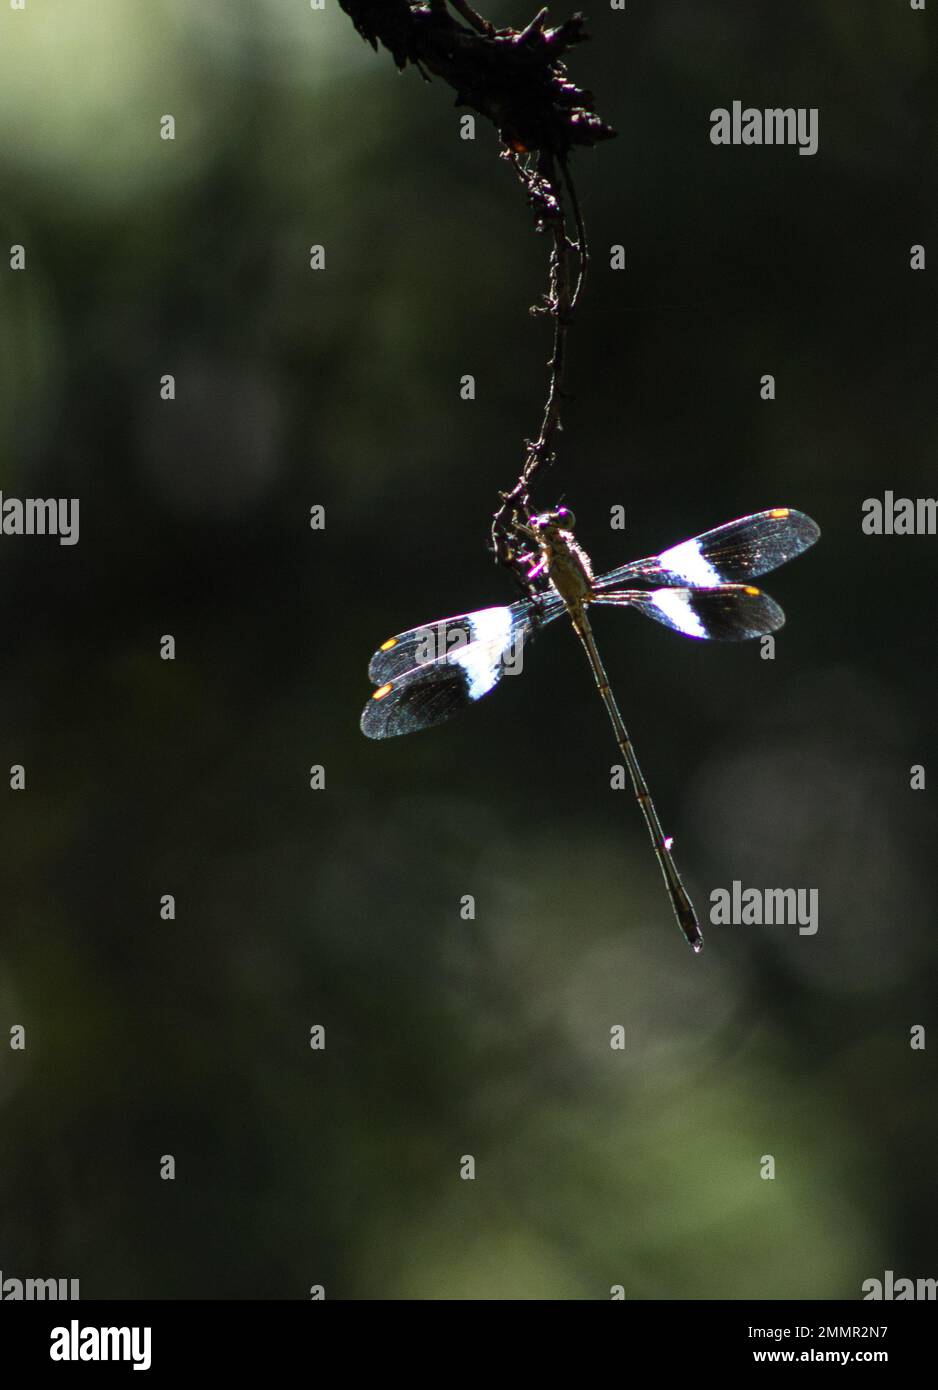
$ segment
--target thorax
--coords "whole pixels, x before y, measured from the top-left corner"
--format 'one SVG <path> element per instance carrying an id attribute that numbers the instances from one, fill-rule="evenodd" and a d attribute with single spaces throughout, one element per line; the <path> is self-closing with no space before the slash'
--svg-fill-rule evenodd
<path id="1" fill-rule="evenodd" d="M 593 576 L 589 558 L 568 531 L 558 531 L 551 537 L 542 536 L 540 544 L 548 575 L 555 590 L 569 608 L 578 606 L 587 601 L 592 592 Z"/>

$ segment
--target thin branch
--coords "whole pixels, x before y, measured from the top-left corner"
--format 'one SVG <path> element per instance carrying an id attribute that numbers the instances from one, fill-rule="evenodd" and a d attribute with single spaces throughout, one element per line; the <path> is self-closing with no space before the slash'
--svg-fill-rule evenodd
<path id="1" fill-rule="evenodd" d="M 526 562 L 516 546 L 516 522 L 525 520 L 533 510 L 532 489 L 541 470 L 553 462 L 553 442 L 558 431 L 562 429 L 561 416 L 567 353 L 567 337 L 576 296 L 581 288 L 586 261 L 585 233 L 579 220 L 578 243 L 571 243 L 554 160 L 543 154 L 536 169 L 526 168 L 515 155 L 512 161 L 535 209 L 538 229 L 550 228 L 553 242 L 549 270 L 549 288 L 543 305 L 537 311 L 553 317 L 554 324 L 552 353 L 548 363 L 548 391 L 539 434 L 535 441 L 527 440 L 525 458 L 520 475 L 511 490 L 500 494 L 500 505 L 493 518 L 491 531 L 492 549 L 498 562 L 512 569 L 523 588 L 529 589 Z M 572 291 L 571 254 L 578 252 L 579 268 L 576 290 Z"/>
<path id="2" fill-rule="evenodd" d="M 596 113 L 593 95 L 570 81 L 563 61 L 569 50 L 586 39 L 584 16 L 576 14 L 555 29 L 546 27 L 547 10 L 543 8 L 523 30 L 497 29 L 473 10 L 465 0 L 451 1 L 468 23 L 461 23 L 440 0 L 338 0 L 361 34 L 376 50 L 379 42 L 391 52 L 399 69 L 409 63 L 440 77 L 456 91 L 456 106 L 468 106 L 494 122 L 504 143 L 519 153 L 536 150 L 564 156 L 575 146 L 591 146 L 615 135 Z"/>
<path id="3" fill-rule="evenodd" d="M 518 529 L 534 509 L 532 492 L 542 470 L 553 462 L 555 437 L 560 432 L 569 325 L 586 277 L 588 262 L 587 234 L 567 160 L 574 146 L 591 146 L 616 134 L 597 114 L 593 95 L 570 82 L 563 59 L 570 49 L 587 38 L 583 15 L 575 14 L 557 28 L 546 27 L 547 9 L 542 9 L 523 30 L 497 29 L 465 0 L 448 0 L 465 24 L 450 14 L 446 0 L 338 0 L 362 35 L 376 50 L 379 43 L 389 50 L 400 69 L 411 63 L 425 78 L 429 72 L 455 88 L 457 106 L 468 106 L 493 121 L 534 213 L 536 231 L 549 230 L 552 241 L 547 292 L 542 303 L 531 311 L 553 318 L 553 344 L 548 366 L 548 390 L 538 439 L 525 441 L 525 457 L 518 479 L 509 491 L 499 493 L 500 503 L 491 523 L 491 547 L 497 561 L 511 569 L 522 588 L 533 593 L 526 556 Z M 566 198 L 572 210 L 576 239 L 568 234 Z M 577 259 L 575 284 L 572 257 Z"/>

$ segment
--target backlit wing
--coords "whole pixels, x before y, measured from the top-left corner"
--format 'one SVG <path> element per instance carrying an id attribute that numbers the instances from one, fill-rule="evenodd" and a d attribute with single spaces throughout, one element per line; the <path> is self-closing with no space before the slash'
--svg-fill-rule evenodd
<path id="1" fill-rule="evenodd" d="M 751 586 L 733 584 L 710 588 L 662 588 L 650 591 L 640 590 L 613 592 L 597 595 L 595 603 L 632 607 L 675 631 L 694 638 L 720 640 L 747 640 L 776 631 L 785 623 L 784 613 L 777 603 L 761 591 Z"/>
<path id="2" fill-rule="evenodd" d="M 740 583 L 767 573 L 801 554 L 818 540 L 820 531 L 816 523 L 799 510 L 780 507 L 744 517 L 720 526 L 670 548 L 657 556 L 632 562 L 600 577 L 593 587 L 599 593 L 638 581 L 683 588 L 710 588 L 722 585 Z"/>
<path id="3" fill-rule="evenodd" d="M 549 602 L 546 606 L 523 600 L 511 606 L 484 609 L 411 630 L 389 640 L 372 656 L 368 675 L 378 685 L 361 716 L 361 729 L 369 738 L 378 739 L 405 734 L 440 724 L 492 691 L 504 675 L 521 671 L 524 645 L 536 626 L 550 621 L 563 611 L 563 603 Z"/>

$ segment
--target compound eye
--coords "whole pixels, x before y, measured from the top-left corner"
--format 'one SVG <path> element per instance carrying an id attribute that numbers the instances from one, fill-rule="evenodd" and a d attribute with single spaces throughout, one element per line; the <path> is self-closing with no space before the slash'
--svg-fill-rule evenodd
<path id="1" fill-rule="evenodd" d="M 557 507 L 555 515 L 557 522 L 566 529 L 572 529 L 576 524 L 576 517 L 572 510 L 566 507 Z"/>

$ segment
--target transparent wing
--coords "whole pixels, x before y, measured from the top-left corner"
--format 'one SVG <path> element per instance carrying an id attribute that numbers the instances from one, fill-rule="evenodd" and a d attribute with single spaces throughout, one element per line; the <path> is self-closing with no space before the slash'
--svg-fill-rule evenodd
<path id="1" fill-rule="evenodd" d="M 734 584 L 710 588 L 662 588 L 649 591 L 641 590 L 610 592 L 596 596 L 595 603 L 632 607 L 658 622 L 684 635 L 700 639 L 723 640 L 747 640 L 776 631 L 785 623 L 784 613 L 777 603 L 755 587 Z"/>
<path id="2" fill-rule="evenodd" d="M 632 562 L 600 577 L 593 586 L 597 592 L 615 589 L 637 580 L 678 587 L 710 588 L 720 585 L 739 583 L 765 574 L 798 556 L 816 542 L 821 530 L 810 517 L 794 509 L 780 507 L 737 519 L 674 546 L 656 556 Z"/>
<path id="3" fill-rule="evenodd" d="M 373 683 L 380 685 L 420 666 L 425 666 L 439 657 L 469 645 L 483 637 L 491 638 L 508 634 L 524 615 L 515 611 L 523 606 L 518 604 L 513 608 L 492 608 L 440 620 L 414 628 L 390 638 L 374 653 L 369 663 L 368 674 Z"/>
<path id="4" fill-rule="evenodd" d="M 488 694 L 508 672 L 521 671 L 524 644 L 535 629 L 562 613 L 564 604 L 549 600 L 545 605 L 524 600 L 509 607 L 489 608 L 410 630 L 388 641 L 372 657 L 368 675 L 378 686 L 362 713 L 361 728 L 368 738 L 379 739 L 405 734 L 442 723 Z"/>

